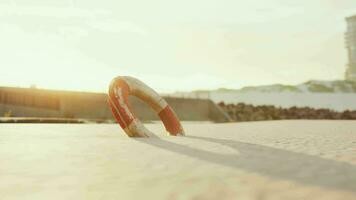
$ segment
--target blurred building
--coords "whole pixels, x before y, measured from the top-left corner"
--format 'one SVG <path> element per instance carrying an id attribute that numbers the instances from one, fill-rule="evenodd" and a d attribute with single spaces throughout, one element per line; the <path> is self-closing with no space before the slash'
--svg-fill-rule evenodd
<path id="1" fill-rule="evenodd" d="M 356 15 L 346 18 L 347 24 L 347 31 L 345 35 L 346 43 L 346 47 L 348 51 L 348 63 L 346 72 L 345 76 L 346 80 L 355 81 L 356 81 Z"/>

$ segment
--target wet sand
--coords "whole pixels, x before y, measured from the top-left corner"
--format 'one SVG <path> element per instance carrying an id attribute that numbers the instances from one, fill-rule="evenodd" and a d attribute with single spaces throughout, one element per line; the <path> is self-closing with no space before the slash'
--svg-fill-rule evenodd
<path id="1" fill-rule="evenodd" d="M 162 125 L 158 124 L 147 125 L 149 129 L 156 133 L 157 137 L 147 138 L 128 138 L 117 125 L 81 124 L 0 124 L 0 199 L 61 199 L 182 199 L 236 199 L 253 200 L 282 199 L 334 199 L 351 200 L 356 199 L 356 121 L 272 121 L 222 124 L 183 124 L 186 131 L 187 137 L 170 137 L 165 135 Z"/>

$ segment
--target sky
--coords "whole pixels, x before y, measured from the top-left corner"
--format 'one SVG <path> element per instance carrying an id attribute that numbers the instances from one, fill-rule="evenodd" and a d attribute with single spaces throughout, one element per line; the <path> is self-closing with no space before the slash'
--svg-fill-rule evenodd
<path id="1" fill-rule="evenodd" d="M 199 89 L 238 88 L 246 86 L 280 83 L 285 84 L 296 84 L 310 80 L 328 80 L 343 79 L 347 61 L 347 56 L 344 39 L 344 33 L 346 29 L 345 17 L 356 15 L 356 0 L 350 0 L 203 0 L 181 0 L 177 1 L 161 0 L 142 1 L 110 0 L 0 0 L 0 86 L 28 87 L 33 84 L 40 88 L 100 92 L 106 92 L 111 79 L 120 75 L 134 76 L 160 92 L 186 91 Z"/>

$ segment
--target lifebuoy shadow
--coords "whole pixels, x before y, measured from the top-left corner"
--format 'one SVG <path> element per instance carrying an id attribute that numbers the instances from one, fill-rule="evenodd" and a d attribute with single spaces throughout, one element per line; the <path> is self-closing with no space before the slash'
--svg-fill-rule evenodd
<path id="1" fill-rule="evenodd" d="M 250 172 L 257 173 L 280 179 L 289 180 L 304 184 L 312 185 L 329 188 L 338 189 L 354 192 L 356 191 L 356 166 L 344 162 L 340 162 L 306 154 L 293 152 L 281 149 L 231 140 L 196 136 L 186 136 L 187 139 L 201 140 L 227 146 L 236 150 L 239 154 L 220 154 L 204 150 L 193 148 L 161 139 L 157 137 L 153 138 L 148 138 L 135 139 L 137 141 L 168 151 L 185 155 L 200 160 Z"/>

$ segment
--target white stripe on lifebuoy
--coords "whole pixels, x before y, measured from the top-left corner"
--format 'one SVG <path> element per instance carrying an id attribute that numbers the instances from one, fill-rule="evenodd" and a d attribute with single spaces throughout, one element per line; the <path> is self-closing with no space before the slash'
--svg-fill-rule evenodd
<path id="1" fill-rule="evenodd" d="M 132 77 L 123 76 L 125 77 L 121 77 L 124 79 L 128 85 L 130 89 L 130 93 L 134 96 L 136 96 L 141 99 L 145 101 L 158 113 L 164 109 L 168 105 L 164 99 L 152 89 L 145 84 L 139 80 Z"/>

